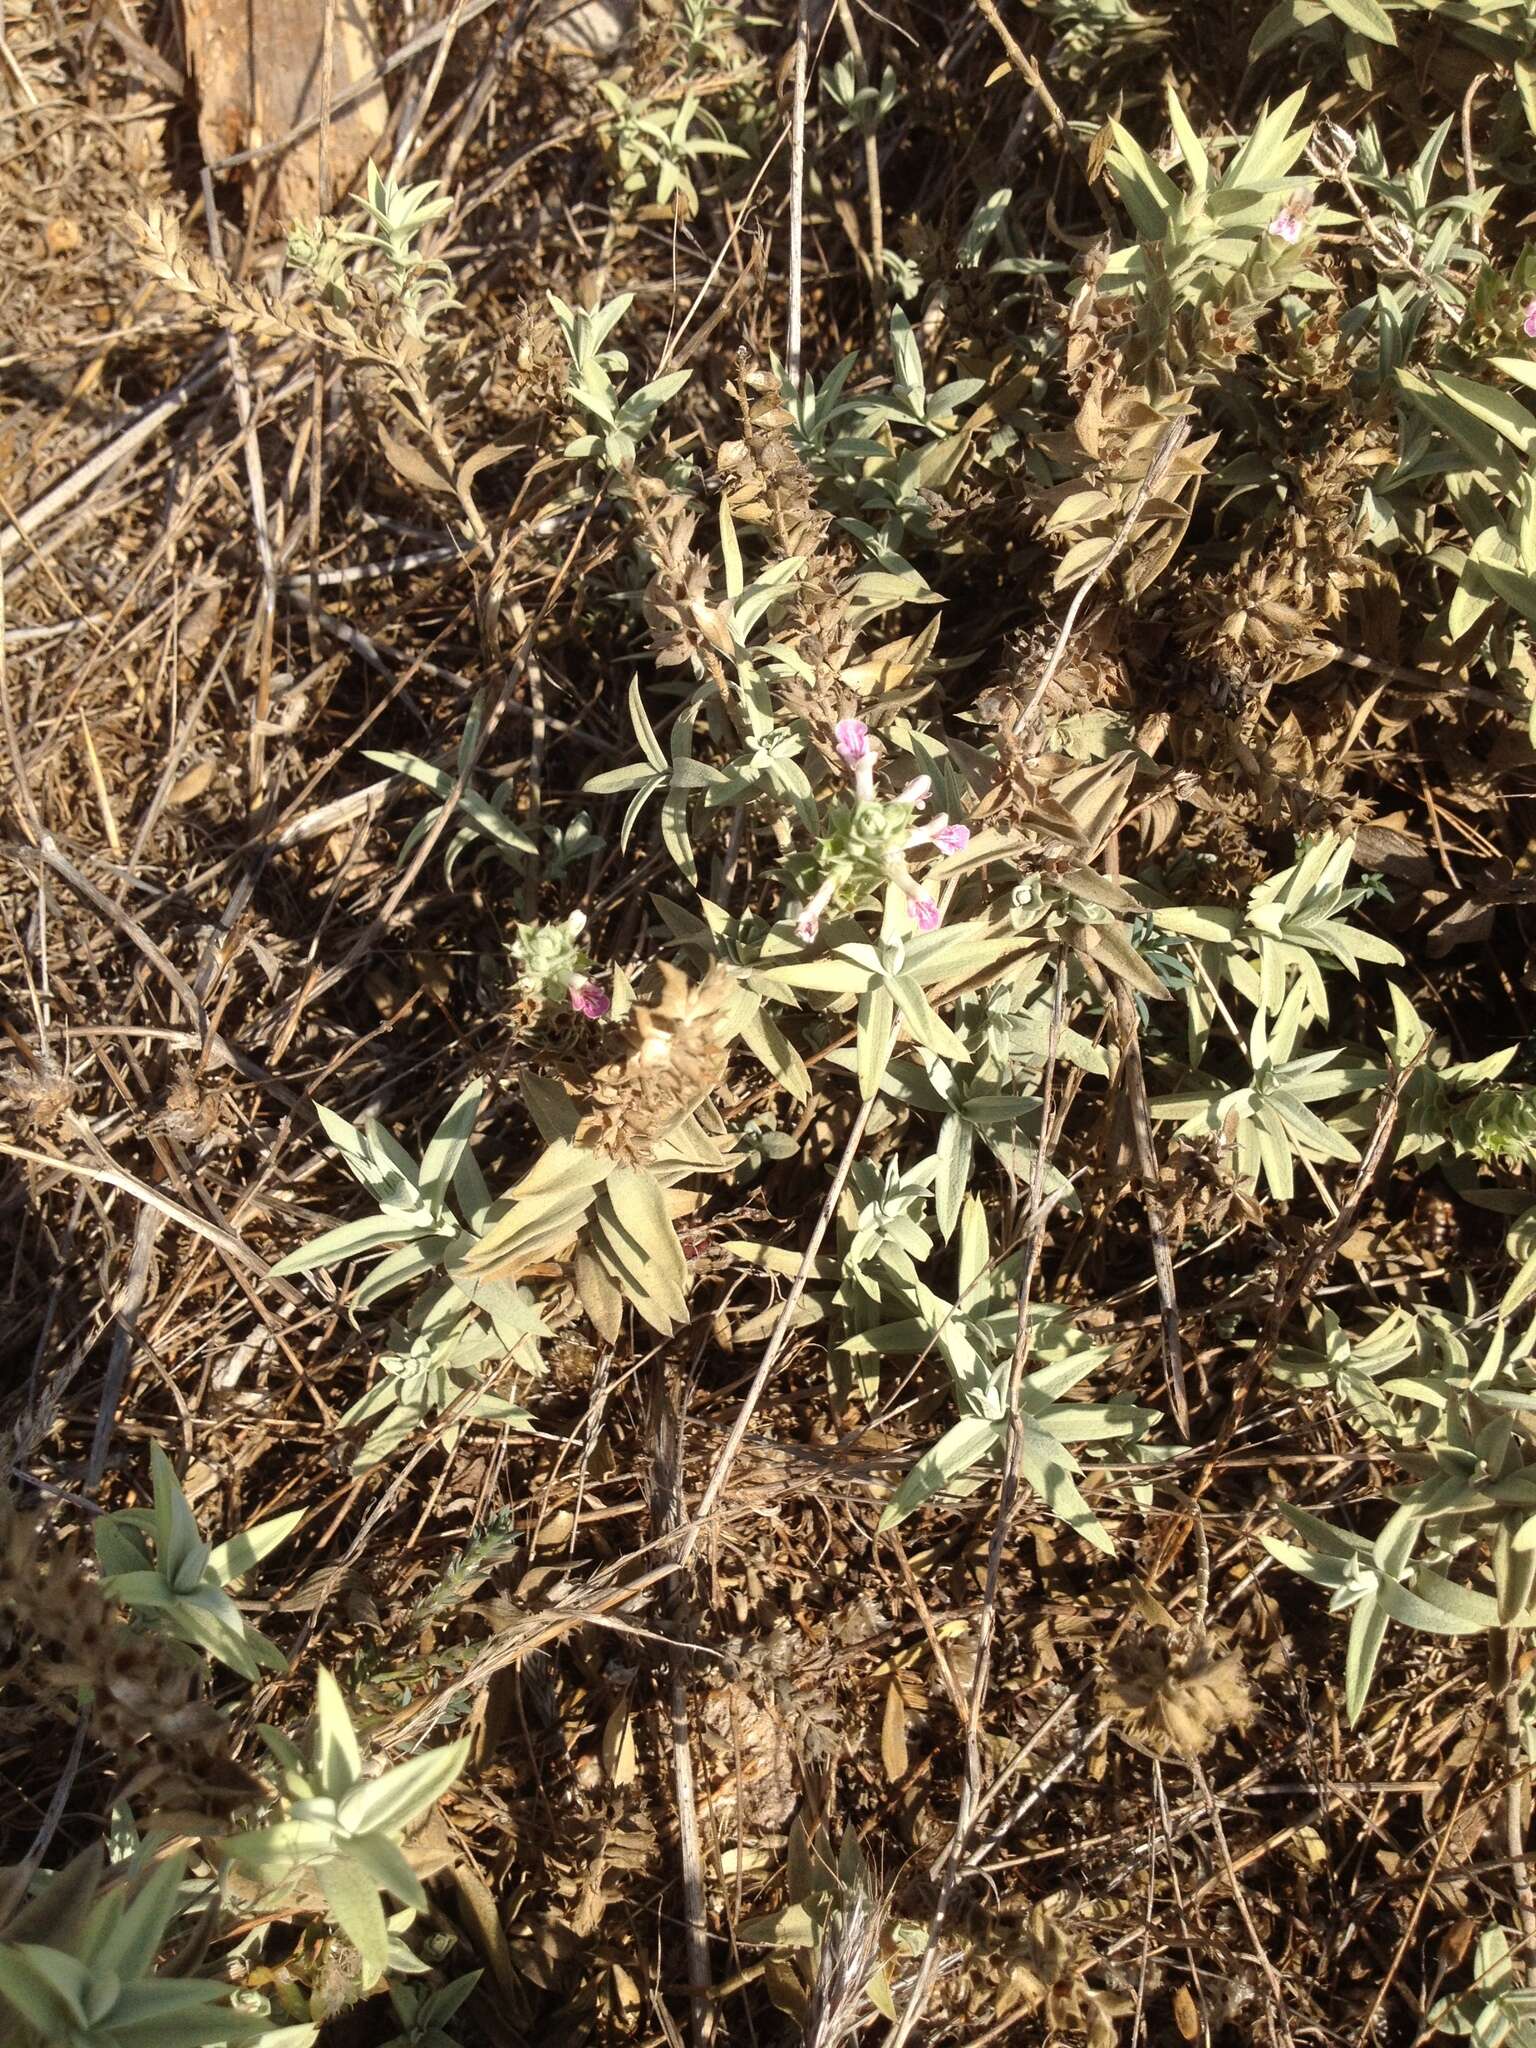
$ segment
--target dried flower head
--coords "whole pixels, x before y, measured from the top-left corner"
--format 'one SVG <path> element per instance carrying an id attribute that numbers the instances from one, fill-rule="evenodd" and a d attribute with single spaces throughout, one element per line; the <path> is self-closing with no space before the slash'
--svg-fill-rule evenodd
<path id="1" fill-rule="evenodd" d="M 587 1091 L 592 1107 L 577 1137 L 616 1158 L 631 1163 L 643 1163 L 656 1141 L 703 1101 L 724 1079 L 730 1030 L 726 1012 L 735 987 L 730 971 L 717 963 L 697 985 L 669 963 L 659 962 L 654 970 L 660 991 L 654 1000 L 637 1002 L 624 1024 L 625 1051 L 591 1077 Z"/>
<path id="2" fill-rule="evenodd" d="M 259 1785 L 233 1760 L 227 1723 L 211 1704 L 194 1695 L 192 1668 L 165 1639 L 133 1630 L 71 1546 L 48 1542 L 35 1520 L 0 1495 L 0 1623 L 24 1650 L 10 1675 L 40 1695 L 89 1688 L 93 1729 L 103 1746 L 117 1756 L 126 1775 L 123 1798 L 143 1797 L 182 1813 L 223 1814 L 258 1795 Z"/>
<path id="3" fill-rule="evenodd" d="M 641 608 L 651 634 L 652 651 L 659 666 L 675 665 L 699 658 L 706 652 L 729 656 L 734 647 L 729 600 L 711 596 L 711 565 L 691 547 L 697 516 L 675 492 L 657 498 L 655 484 L 637 483 L 636 505 L 645 525 L 647 541 L 656 568 L 642 595 Z"/>
<path id="4" fill-rule="evenodd" d="M 1199 1639 L 1186 1650 L 1176 1651 L 1165 1642 L 1149 1638 L 1121 1647 L 1100 1680 L 1100 1706 L 1126 1736 L 1154 1754 L 1193 1758 L 1205 1754 L 1226 1730 L 1248 1724 L 1256 1710 L 1238 1653 L 1218 1650 L 1211 1640 Z"/>
<path id="5" fill-rule="evenodd" d="M 75 1090 L 72 1079 L 46 1055 L 29 1065 L 13 1062 L 0 1069 L 0 1105 L 9 1106 L 16 1112 L 23 1129 L 49 1134 L 65 1120 L 73 1105 Z"/>
<path id="6" fill-rule="evenodd" d="M 741 414 L 742 438 L 724 441 L 716 451 L 716 468 L 736 524 L 769 529 L 783 556 L 795 555 L 808 562 L 822 549 L 832 519 L 817 501 L 815 481 L 803 463 L 787 431 L 793 422 L 781 399 L 776 380 L 755 372 L 737 376 L 734 393 Z"/>
<path id="7" fill-rule="evenodd" d="M 1114 2048 L 1118 2037 L 1115 2020 L 1130 2009 L 1130 2001 L 1104 1981 L 1105 1965 L 1086 1933 L 1069 1922 L 1058 1900 L 973 1915 L 965 1929 L 963 1949 L 953 1987 L 971 2015 L 1004 2020 L 1010 2015 L 1040 2016 L 1051 2037 L 1085 2037 L 1089 2048 Z"/>
<path id="8" fill-rule="evenodd" d="M 159 1112 L 150 1120 L 149 1129 L 165 1133 L 181 1143 L 196 1145 L 229 1140 L 237 1130 L 227 1089 L 183 1060 L 174 1066 L 174 1078 Z"/>
<path id="9" fill-rule="evenodd" d="M 1328 175 L 1336 175 L 1348 169 L 1357 154 L 1357 144 L 1347 130 L 1326 117 L 1316 123 L 1312 131 L 1308 147 L 1309 160 L 1319 172 Z"/>

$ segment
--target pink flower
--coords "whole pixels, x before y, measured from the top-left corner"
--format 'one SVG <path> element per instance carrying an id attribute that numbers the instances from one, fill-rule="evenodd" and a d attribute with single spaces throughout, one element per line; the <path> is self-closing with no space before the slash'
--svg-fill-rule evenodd
<path id="1" fill-rule="evenodd" d="M 839 722 L 835 729 L 836 749 L 841 759 L 850 767 L 854 767 L 870 757 L 872 744 L 868 727 L 861 719 L 849 718 Z"/>
<path id="2" fill-rule="evenodd" d="M 919 809 L 926 803 L 932 791 L 932 779 L 926 775 L 920 775 L 914 779 L 900 791 L 897 801 L 909 806 L 914 810 Z"/>
<path id="3" fill-rule="evenodd" d="M 611 999 L 596 981 L 589 979 L 575 979 L 567 986 L 571 1008 L 578 1014 L 593 1020 L 600 1019 L 610 1013 Z"/>
<path id="4" fill-rule="evenodd" d="M 1536 339 L 1536 298 L 1532 298 L 1526 305 L 1522 325 L 1524 334 L 1529 338 Z"/>
<path id="5" fill-rule="evenodd" d="M 931 846 L 944 855 L 958 854 L 968 845 L 972 835 L 969 827 L 962 823 L 952 823 L 946 813 L 938 813 L 928 824 L 916 827 L 907 835 L 904 850 L 909 853 L 923 847 Z"/>
<path id="6" fill-rule="evenodd" d="M 1299 242 L 1304 231 L 1305 222 L 1304 215 L 1293 202 L 1289 202 L 1278 211 L 1268 226 L 1268 232 L 1291 246 Z"/>
<path id="7" fill-rule="evenodd" d="M 940 922 L 940 912 L 938 904 L 929 896 L 919 896 L 911 899 L 909 906 L 911 915 L 919 930 L 926 933 L 936 930 Z"/>
<path id="8" fill-rule="evenodd" d="M 836 887 L 832 881 L 824 881 L 805 905 L 795 922 L 796 936 L 804 943 L 808 944 L 814 941 L 819 931 L 821 918 L 830 903 Z"/>

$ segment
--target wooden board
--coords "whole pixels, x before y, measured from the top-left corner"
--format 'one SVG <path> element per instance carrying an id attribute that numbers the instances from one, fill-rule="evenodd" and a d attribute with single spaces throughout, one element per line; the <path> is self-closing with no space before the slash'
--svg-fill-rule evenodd
<path id="1" fill-rule="evenodd" d="M 183 0 L 187 55 L 199 97 L 199 140 L 209 164 L 248 149 L 281 140 L 321 110 L 326 9 L 333 9 L 333 104 L 352 86 L 374 75 L 380 63 L 380 46 L 367 0 Z M 332 115 L 325 151 L 329 173 L 327 209 L 334 211 L 355 184 L 362 167 L 384 132 L 389 107 L 381 85 Z M 317 129 L 265 164 L 271 175 L 266 211 L 275 226 L 321 211 L 320 140 Z"/>

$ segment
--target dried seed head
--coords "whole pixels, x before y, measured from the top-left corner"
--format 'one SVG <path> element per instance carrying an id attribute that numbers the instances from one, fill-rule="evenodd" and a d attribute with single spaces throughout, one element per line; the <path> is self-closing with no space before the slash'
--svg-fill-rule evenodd
<path id="1" fill-rule="evenodd" d="M 55 1130 L 66 1118 L 73 1105 L 75 1089 L 71 1078 L 45 1055 L 31 1066 L 13 1062 L 0 1068 L 0 1104 L 13 1108 L 23 1129 L 46 1134 Z"/>
<path id="2" fill-rule="evenodd" d="M 1349 168 L 1356 154 L 1357 144 L 1349 132 L 1330 119 L 1324 118 L 1313 127 L 1307 154 L 1312 165 L 1325 175 L 1337 175 Z"/>
<path id="3" fill-rule="evenodd" d="M 1009 2015 L 1040 2016 L 1051 2037 L 1086 2038 L 1090 2048 L 1113 2048 L 1117 2038 L 1115 2019 L 1131 2009 L 1131 2002 L 1104 1980 L 1107 1968 L 1088 1937 L 1059 1910 L 1060 1900 L 973 1914 L 967 1927 L 951 1991 L 972 2015 L 1002 2020 Z"/>
<path id="4" fill-rule="evenodd" d="M 1237 1652 L 1220 1652 L 1211 1641 L 1199 1641 L 1186 1651 L 1176 1652 L 1164 1642 L 1148 1639 L 1121 1648 L 1100 1681 L 1100 1707 L 1126 1736 L 1154 1754 L 1192 1758 L 1204 1755 L 1227 1729 L 1246 1725 L 1257 1711 Z"/>
<path id="5" fill-rule="evenodd" d="M 149 1130 L 164 1133 L 181 1143 L 192 1145 L 229 1140 L 235 1130 L 227 1089 L 201 1076 L 187 1061 L 176 1062 L 173 1080 L 160 1111 L 149 1120 Z"/>
<path id="6" fill-rule="evenodd" d="M 103 1746 L 116 1754 L 127 1779 L 120 1796 L 220 1816 L 257 1795 L 260 1786 L 232 1759 L 227 1723 L 211 1704 L 191 1694 L 192 1671 L 161 1638 L 136 1632 L 107 1598 L 74 1549 L 50 1543 L 35 1520 L 0 1495 L 0 1621 L 30 1653 L 16 1660 L 12 1678 L 39 1693 L 84 1686 L 91 1690 L 93 1728 Z"/>
<path id="7" fill-rule="evenodd" d="M 681 971 L 665 962 L 656 968 L 660 991 L 654 1001 L 637 1003 L 625 1023 L 626 1051 L 593 1075 L 588 1092 L 592 1107 L 577 1137 L 624 1162 L 644 1163 L 657 1140 L 708 1097 L 724 1078 L 729 1030 L 725 1013 L 735 985 L 728 969 L 716 964 L 696 986 Z"/>

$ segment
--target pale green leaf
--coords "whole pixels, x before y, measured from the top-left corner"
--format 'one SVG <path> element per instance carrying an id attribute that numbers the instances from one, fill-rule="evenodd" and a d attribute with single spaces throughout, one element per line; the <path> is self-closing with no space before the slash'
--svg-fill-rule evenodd
<path id="1" fill-rule="evenodd" d="M 229 1584 L 239 1579 L 278 1548 L 301 1524 L 308 1510 L 301 1508 L 269 1519 L 215 1547 L 209 1558 L 209 1568 L 221 1585 Z"/>
<path id="2" fill-rule="evenodd" d="M 421 1881 L 398 1845 L 384 1832 L 349 1834 L 346 1844 L 346 1857 L 360 1868 L 379 1892 L 388 1892 L 404 1906 L 423 1912 L 428 1902 Z"/>
<path id="3" fill-rule="evenodd" d="M 857 1070 L 861 1098 L 868 1102 L 878 1094 L 886 1063 L 890 1053 L 896 1007 L 887 986 L 877 985 L 866 990 L 859 1000 L 857 1027 Z"/>
<path id="4" fill-rule="evenodd" d="M 68 2043 L 86 2028 L 86 2005 L 93 1974 L 75 1958 L 35 1943 L 0 1944 L 0 1998 L 50 2042 Z"/>
<path id="5" fill-rule="evenodd" d="M 361 1867 L 341 1856 L 322 1863 L 317 1873 L 320 1889 L 335 1923 L 357 1951 L 362 1964 L 362 1984 L 366 1991 L 384 1975 L 388 1964 L 389 1942 L 384 1910 L 378 1891 Z"/>
<path id="6" fill-rule="evenodd" d="M 1346 1653 L 1346 1710 L 1351 1726 L 1357 1722 L 1365 1704 L 1389 1621 L 1388 1611 L 1376 1599 L 1367 1598 L 1356 1607 L 1352 1616 Z"/>
<path id="7" fill-rule="evenodd" d="M 461 1092 L 442 1119 L 423 1153 L 419 1178 L 423 1196 L 434 1211 L 440 1209 L 446 1198 L 458 1164 L 473 1127 L 485 1086 L 483 1078 L 477 1077 Z"/>
<path id="8" fill-rule="evenodd" d="M 879 1526 L 882 1530 L 896 1525 L 989 1456 L 1001 1443 L 1005 1429 L 1003 1422 L 977 1417 L 963 1417 L 923 1456 L 901 1482 L 881 1515 Z"/>
<path id="9" fill-rule="evenodd" d="M 1379 0 L 1325 0 L 1328 10 L 1347 28 L 1373 41 L 1395 47 L 1397 42 L 1395 28 Z"/>
<path id="10" fill-rule="evenodd" d="M 1263 18 L 1251 41 L 1248 54 L 1251 61 L 1255 61 L 1294 38 L 1301 30 L 1327 18 L 1326 0 L 1280 0 Z"/>
<path id="11" fill-rule="evenodd" d="M 343 1695 L 332 1673 L 321 1666 L 316 1682 L 314 1756 L 320 1786 L 326 1796 L 341 1799 L 362 1777 L 362 1756 Z"/>

